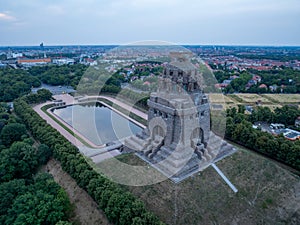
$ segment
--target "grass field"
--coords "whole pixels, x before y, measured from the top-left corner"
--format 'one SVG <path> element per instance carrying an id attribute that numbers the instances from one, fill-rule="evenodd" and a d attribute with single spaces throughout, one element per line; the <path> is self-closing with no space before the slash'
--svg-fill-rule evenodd
<path id="1" fill-rule="evenodd" d="M 243 149 L 239 149 L 237 153 L 218 162 L 217 165 L 223 172 L 239 190 L 236 195 L 232 191 L 212 168 L 212 166 L 177 185 L 168 180 L 152 185 L 140 187 L 122 186 L 129 190 L 144 201 L 148 209 L 154 212 L 165 223 L 174 225 L 191 224 L 245 224 L 249 225 L 254 224 L 300 224 L 300 178 L 286 170 L 280 167 L 276 163 Z M 129 164 L 138 165 L 145 163 L 134 155 L 130 154 L 120 156 L 120 160 Z"/>
<path id="2" fill-rule="evenodd" d="M 262 95 L 274 100 L 275 102 L 282 103 L 295 103 L 300 104 L 300 94 L 266 94 Z"/>
<path id="3" fill-rule="evenodd" d="M 281 108 L 282 106 L 283 105 L 275 104 L 273 104 L 269 105 L 262 105 L 271 109 L 271 111 L 273 111 L 277 108 Z"/>
<path id="4" fill-rule="evenodd" d="M 238 98 L 243 99 L 241 100 L 245 103 L 254 103 L 260 100 L 263 103 L 271 103 L 271 101 L 269 99 L 265 98 L 264 97 L 257 94 L 235 94 Z"/>
<path id="5" fill-rule="evenodd" d="M 210 93 L 209 95 L 209 99 L 211 103 L 220 103 L 220 104 L 224 103 L 228 104 L 232 104 L 236 103 L 236 102 L 232 100 L 232 99 L 227 96 L 223 94 L 214 93 Z"/>
<path id="6" fill-rule="evenodd" d="M 218 94 L 209 94 L 209 98 L 211 103 L 214 104 L 218 104 L 222 105 L 224 109 L 232 108 L 233 107 L 237 107 L 239 104 L 244 105 L 248 105 L 257 106 L 256 102 L 259 100 L 261 101 L 260 105 L 264 107 L 268 107 L 272 110 L 273 110 L 278 107 L 282 107 L 283 105 L 292 104 L 296 104 L 300 107 L 300 94 L 260 94 L 262 95 L 257 94 L 253 94 L 247 93 L 249 94 L 230 94 L 226 95 Z"/>

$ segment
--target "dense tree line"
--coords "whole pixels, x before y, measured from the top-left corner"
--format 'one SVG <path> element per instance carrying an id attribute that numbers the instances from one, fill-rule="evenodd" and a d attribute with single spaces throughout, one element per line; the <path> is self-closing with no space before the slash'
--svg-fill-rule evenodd
<path id="1" fill-rule="evenodd" d="M 26 94 L 30 93 L 32 87 L 39 87 L 41 84 L 38 78 L 31 75 L 26 71 L 20 69 L 16 69 L 4 68 L 5 69 L 0 69 L 0 102 L 6 102 L 13 101 L 14 99 Z"/>
<path id="2" fill-rule="evenodd" d="M 98 95 L 102 93 L 109 93 L 116 94 L 120 92 L 121 88 L 121 83 L 124 82 L 124 77 L 120 75 L 117 73 L 112 74 L 105 69 L 103 65 L 96 68 L 94 67 L 89 67 L 85 72 L 85 74 L 84 79 L 80 80 L 80 84 L 76 87 L 77 93 L 80 95 Z"/>
<path id="3" fill-rule="evenodd" d="M 29 74 L 37 78 L 44 83 L 51 85 L 68 85 L 73 87 L 76 88 L 82 76 L 86 70 L 87 66 L 80 64 L 77 64 L 73 65 L 68 65 L 56 66 L 52 65 L 40 67 L 31 67 L 28 71 Z"/>
<path id="4" fill-rule="evenodd" d="M 60 161 L 63 169 L 73 177 L 77 181 L 78 185 L 87 191 L 99 205 L 99 206 L 105 213 L 109 221 L 115 224 L 161 224 L 161 222 L 152 214 L 145 209 L 144 204 L 133 196 L 130 192 L 126 192 L 117 185 L 102 175 L 94 171 L 92 167 L 88 164 L 77 148 L 69 142 L 56 130 L 49 125 L 23 100 L 20 99 L 14 102 L 15 107 L 15 111 L 22 119 L 34 136 L 42 143 L 46 144 L 49 148 L 53 150 L 54 157 Z"/>
<path id="5" fill-rule="evenodd" d="M 25 100 L 28 104 L 32 104 L 45 102 L 52 99 L 52 94 L 49 90 L 45 89 L 39 89 L 36 94 L 31 93 L 25 96 L 20 97 Z"/>
<path id="6" fill-rule="evenodd" d="M 141 66 L 138 64 L 137 64 L 133 74 L 132 73 L 131 78 L 132 76 L 136 76 L 140 78 L 140 77 L 145 76 L 147 77 L 148 76 L 151 74 L 159 75 L 159 74 L 163 72 L 163 67 L 161 66 L 153 67 L 145 66 Z M 155 64 L 153 63 L 152 63 L 150 64 Z"/>
<path id="7" fill-rule="evenodd" d="M 229 79 L 231 75 L 232 76 L 235 75 L 231 73 L 226 71 L 220 70 L 218 70 L 214 72 L 214 75 L 218 82 L 218 83 L 222 83 L 225 80 Z M 216 65 L 210 64 L 209 64 L 212 69 L 216 69 Z M 237 75 L 239 75 L 238 73 Z"/>
<path id="8" fill-rule="evenodd" d="M 81 80 L 80 84 L 77 88 L 77 93 L 80 95 L 93 95 L 106 94 L 119 95 L 124 97 L 130 100 L 136 101 L 145 97 L 144 94 L 140 94 L 129 90 L 125 90 L 121 88 L 121 84 L 125 82 L 130 82 L 130 76 L 137 76 L 139 77 L 143 75 L 147 76 L 151 73 L 158 74 L 162 69 L 162 67 L 158 67 L 145 69 L 148 73 L 144 75 L 142 72 L 136 71 L 136 73 L 132 73 L 129 77 L 123 75 L 128 72 L 123 68 L 122 68 L 113 73 L 108 72 L 103 65 L 98 67 L 100 68 L 89 67 L 85 74 L 85 78 Z M 131 84 L 135 87 L 142 90 L 156 90 L 157 77 L 153 76 L 144 78 L 144 81 L 138 80 L 135 81 Z M 149 86 L 142 84 L 146 81 L 148 81 L 152 84 Z"/>
<path id="9" fill-rule="evenodd" d="M 149 94 L 142 93 L 138 93 L 134 91 L 127 89 L 122 89 L 122 91 L 120 92 L 118 97 L 123 98 L 128 101 L 134 104 L 139 107 L 143 108 L 144 109 L 148 109 L 147 101 L 149 98 Z"/>
<path id="10" fill-rule="evenodd" d="M 71 205 L 67 196 L 63 189 L 55 182 L 51 175 L 40 172 L 36 174 L 40 166 L 46 163 L 52 155 L 52 151 L 48 146 L 43 144 L 33 146 L 34 141 L 29 137 L 25 126 L 20 120 L 8 112 L 6 108 L 0 107 L 1 116 L 3 124 L 0 128 L 0 224 L 45 224 L 54 225 L 58 223 L 71 224 L 67 222 L 71 209 Z"/>
<path id="11" fill-rule="evenodd" d="M 242 106 L 238 112 L 235 108 L 233 108 L 227 111 L 227 122 L 225 136 L 226 138 L 246 147 L 253 150 L 268 156 L 269 157 L 284 163 L 300 171 L 300 140 L 294 142 L 287 140 L 281 135 L 276 137 L 266 132 L 263 132 L 252 127 L 252 123 L 247 120 L 249 120 L 248 116 L 244 114 Z"/>
<path id="12" fill-rule="evenodd" d="M 293 106 L 293 105 L 290 106 L 286 105 L 280 108 L 275 108 L 274 112 L 269 109 L 271 108 L 265 107 L 258 107 L 254 109 L 252 113 L 249 117 L 249 120 L 252 122 L 264 121 L 270 123 L 281 123 L 287 126 L 293 126 L 297 117 L 300 116 L 300 110 L 298 109 L 298 105 Z"/>
<path id="13" fill-rule="evenodd" d="M 158 82 L 157 76 L 153 76 L 151 77 L 146 77 L 146 78 L 142 80 L 138 79 L 131 82 L 132 87 L 136 88 L 143 91 L 148 91 L 148 92 L 152 91 L 156 91 L 157 89 L 157 80 Z M 146 83 L 149 82 L 148 84 Z"/>
<path id="14" fill-rule="evenodd" d="M 225 93 L 232 93 L 236 92 L 247 93 L 300 93 L 300 71 L 289 68 L 281 67 L 283 68 L 276 68 L 266 71 L 260 71 L 253 69 L 248 69 L 247 72 L 239 73 L 235 72 L 235 73 L 224 70 L 219 70 L 214 72 L 214 74 L 219 83 L 221 83 L 225 80 L 230 78 L 230 76 L 238 74 L 239 78 L 233 80 L 225 89 Z M 250 79 L 251 80 L 253 74 L 261 76 L 261 82 L 257 83 L 246 89 L 246 85 Z M 267 87 L 276 85 L 278 87 L 274 90 L 267 88 L 262 88 L 258 87 L 262 84 L 268 85 Z"/>
<path id="15" fill-rule="evenodd" d="M 239 78 L 233 80 L 225 89 L 225 93 L 243 92 L 245 91 L 246 84 L 251 80 L 252 76 L 252 75 L 246 72 L 239 74 Z"/>
<path id="16" fill-rule="evenodd" d="M 58 224 L 64 221 L 64 224 L 72 224 L 66 221 L 71 210 L 71 206 L 67 196 L 63 189 L 57 184 L 55 182 L 51 175 L 44 173 L 37 173 L 31 182 L 29 182 L 23 179 L 14 179 L 0 184 L 0 223 L 9 225 L 14 224 L 28 224 L 32 225 L 49 224 Z"/>
<path id="17" fill-rule="evenodd" d="M 299 70 L 295 70 L 291 68 L 283 68 L 279 69 L 273 69 L 269 71 L 263 71 L 249 70 L 252 72 L 262 77 L 262 79 L 261 83 L 268 85 L 266 86 L 275 85 L 279 86 L 284 85 L 283 92 L 286 93 L 300 93 L 300 72 Z M 280 91 L 281 93 L 281 88 L 278 88 L 275 92 L 279 93 Z M 270 92 L 270 90 L 267 91 Z"/>

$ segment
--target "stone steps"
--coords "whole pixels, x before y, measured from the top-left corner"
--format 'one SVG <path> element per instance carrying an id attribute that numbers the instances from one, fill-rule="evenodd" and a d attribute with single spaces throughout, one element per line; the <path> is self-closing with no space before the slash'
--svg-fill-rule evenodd
<path id="1" fill-rule="evenodd" d="M 135 136 L 131 136 L 131 138 L 132 140 L 140 145 L 143 145 L 144 144 L 144 140 L 139 138 L 138 137 L 134 135 Z"/>
<path id="2" fill-rule="evenodd" d="M 193 151 L 191 148 L 191 151 L 182 150 L 180 151 L 179 149 L 171 150 L 171 149 L 164 146 L 159 149 L 161 150 L 156 153 L 164 158 L 170 157 L 175 160 L 177 160 L 181 158 L 185 158 L 190 156 Z"/>
<path id="3" fill-rule="evenodd" d="M 160 149 L 162 147 L 163 143 L 163 138 L 161 141 L 156 143 L 156 141 L 152 146 L 152 150 L 150 154 L 148 156 L 150 159 L 154 157 Z"/>
<path id="4" fill-rule="evenodd" d="M 125 141 L 124 145 L 128 148 L 135 151 L 143 151 L 150 141 L 150 139 L 148 139 L 144 140 L 134 135 L 129 138 L 125 139 Z"/>
<path id="5" fill-rule="evenodd" d="M 157 138 L 153 141 L 150 140 L 152 139 L 148 139 L 147 138 L 148 142 L 145 146 L 144 154 L 149 158 L 153 158 L 157 152 L 163 144 L 164 139 L 161 137 L 155 137 Z"/>
<path id="6" fill-rule="evenodd" d="M 184 176 L 192 172 L 197 170 L 199 167 L 199 162 L 200 162 L 196 154 L 193 154 L 192 158 L 186 162 L 179 166 L 177 164 L 175 167 L 171 160 L 170 162 L 167 158 L 162 164 L 156 164 L 157 167 L 166 174 L 170 177 L 177 177 Z"/>
<path id="7" fill-rule="evenodd" d="M 213 158 L 217 155 L 221 148 L 222 148 L 226 145 L 228 144 L 220 137 L 211 132 L 210 135 L 209 141 L 208 143 L 207 150 L 210 156 Z"/>

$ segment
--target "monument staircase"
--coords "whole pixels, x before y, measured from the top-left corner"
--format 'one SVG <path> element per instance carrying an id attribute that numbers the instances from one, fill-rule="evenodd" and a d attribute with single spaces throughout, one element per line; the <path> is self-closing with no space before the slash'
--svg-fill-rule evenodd
<path id="1" fill-rule="evenodd" d="M 206 147 L 202 144 L 198 146 L 193 148 L 174 143 L 168 146 L 164 146 L 164 138 L 157 135 L 154 139 L 150 137 L 143 138 L 135 135 L 125 140 L 125 146 L 129 149 L 136 151 L 141 158 L 152 163 L 154 166 L 167 176 L 173 178 L 174 180 L 182 178 L 207 167 L 210 163 L 215 161 L 217 158 L 221 158 L 231 151 L 233 147 L 225 141 L 220 137 L 216 135 L 212 132 L 210 132 L 210 137 Z"/>

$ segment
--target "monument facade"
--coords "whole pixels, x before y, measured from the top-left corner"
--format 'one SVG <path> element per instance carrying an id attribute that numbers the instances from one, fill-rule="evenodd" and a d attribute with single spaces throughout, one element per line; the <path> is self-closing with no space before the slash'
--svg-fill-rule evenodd
<path id="1" fill-rule="evenodd" d="M 176 182 L 180 181 L 199 171 L 204 169 L 217 159 L 233 151 L 233 147 L 214 134 L 210 129 L 210 105 L 207 97 L 202 88 L 201 75 L 198 68 L 190 62 L 191 53 L 187 52 L 170 52 L 172 61 L 165 66 L 163 73 L 159 76 L 157 92 L 152 93 L 148 102 L 149 109 L 148 114 L 148 126 L 141 134 L 133 136 L 125 140 L 125 148 L 136 151 L 138 156 L 149 163 L 168 177 Z"/>

